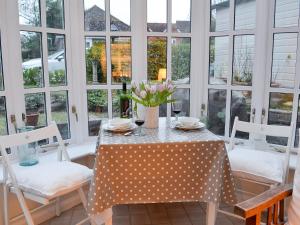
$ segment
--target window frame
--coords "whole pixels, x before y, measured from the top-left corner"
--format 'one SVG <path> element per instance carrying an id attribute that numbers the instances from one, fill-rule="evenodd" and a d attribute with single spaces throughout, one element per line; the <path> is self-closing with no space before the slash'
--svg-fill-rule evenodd
<path id="1" fill-rule="evenodd" d="M 172 32 L 172 0 L 167 0 L 167 32 L 147 32 L 147 15 L 146 18 L 146 29 L 145 35 L 146 45 L 149 37 L 165 37 L 167 40 L 167 63 L 166 61 L 167 69 L 167 79 L 172 79 L 172 38 L 190 38 L 191 49 L 190 58 L 190 75 L 189 84 L 176 84 L 177 89 L 189 89 L 190 97 L 190 115 L 196 115 L 198 107 L 200 104 L 198 97 L 198 101 L 192 103 L 191 99 L 192 93 L 192 83 L 197 80 L 199 80 L 195 77 L 199 76 L 198 74 L 195 76 L 195 71 L 193 67 L 192 69 L 193 64 L 192 59 L 193 54 L 192 53 L 194 47 L 196 48 L 200 45 L 194 43 L 192 36 L 199 30 L 193 30 L 199 23 L 193 21 L 197 21 L 194 17 L 195 13 L 193 9 L 193 5 L 199 4 L 192 0 L 191 0 L 190 7 L 190 32 L 188 33 Z M 146 75 L 143 80 L 148 80 L 147 58 L 148 54 L 147 49 L 144 54 L 144 58 L 146 63 Z M 167 117 L 171 117 L 171 104 L 167 104 Z M 147 11 L 147 0 L 143 0 L 146 2 L 145 6 Z M 200 5 L 204 5 L 201 2 Z"/>
<path id="2" fill-rule="evenodd" d="M 269 11 L 268 36 L 268 49 L 266 55 L 267 60 L 266 69 L 266 78 L 264 86 L 264 91 L 263 95 L 264 95 L 263 107 L 266 113 L 261 119 L 262 123 L 267 124 L 269 119 L 270 97 L 271 93 L 282 93 L 293 94 L 293 101 L 291 121 L 294 125 L 295 133 L 297 133 L 296 127 L 298 110 L 300 98 L 300 37 L 300 23 L 298 23 L 298 26 L 282 27 L 275 27 L 276 0 L 270 0 Z M 271 87 L 270 83 L 272 78 L 273 53 L 274 45 L 274 34 L 283 34 L 286 33 L 298 33 L 297 42 L 296 60 L 295 73 L 294 88 Z M 293 147 L 296 140 L 296 134 L 294 134 L 292 138 Z M 296 146 L 292 151 L 297 152 Z"/>
<path id="3" fill-rule="evenodd" d="M 16 120 L 15 124 L 10 120 L 8 121 L 10 130 L 10 133 L 15 133 L 17 127 L 24 126 L 23 118 L 22 114 L 25 114 L 25 94 L 38 93 L 45 93 L 46 103 L 45 101 L 46 108 L 47 124 L 51 123 L 51 100 L 50 93 L 57 91 L 68 91 L 68 104 L 67 106 L 69 122 L 68 120 L 69 130 L 71 138 L 66 140 L 66 142 L 73 143 L 76 139 L 75 137 L 76 133 L 75 129 L 76 123 L 75 117 L 71 113 L 74 95 L 71 90 L 73 86 L 71 60 L 69 60 L 69 55 L 71 56 L 70 48 L 71 50 L 70 35 L 70 20 L 69 16 L 70 0 L 64 0 L 64 19 L 65 29 L 48 28 L 46 26 L 46 0 L 40 1 L 41 15 L 41 27 L 34 27 L 30 25 L 23 25 L 19 24 L 19 13 L 18 0 L 10 1 L 4 1 L 0 0 L 0 4 L 4 4 L 3 10 L 7 14 L 4 19 L 10 21 L 9 23 L 5 23 L 4 26 L 5 34 L 3 35 L 6 39 L 6 44 L 5 49 L 3 49 L 5 56 L 3 60 L 8 60 L 4 62 L 5 70 L 10 72 L 8 74 L 15 74 L 15 75 L 6 80 L 6 86 L 9 91 L 6 102 L 8 114 L 8 117 L 15 116 Z M 20 31 L 36 32 L 41 33 L 41 41 L 42 59 L 44 78 L 44 86 L 40 88 L 30 88 L 26 89 L 23 84 L 22 58 L 21 55 L 21 46 Z M 53 34 L 64 35 L 65 41 L 65 65 L 67 82 L 66 86 L 49 86 L 48 61 L 48 44 L 47 40 L 48 34 Z M 16 15 L 14 16 L 6 16 L 8 15 Z"/>
<path id="4" fill-rule="evenodd" d="M 230 133 L 231 102 L 232 96 L 232 91 L 251 91 L 252 95 L 251 104 L 250 117 L 250 121 L 257 121 L 256 115 L 253 115 L 253 108 L 256 108 L 257 104 L 259 101 L 258 97 L 254 93 L 254 89 L 259 81 L 255 78 L 258 77 L 257 66 L 258 59 L 257 55 L 263 51 L 258 48 L 259 43 L 258 38 L 258 33 L 261 29 L 257 21 L 260 21 L 261 15 L 259 12 L 259 8 L 261 5 L 260 1 L 256 0 L 256 25 L 254 29 L 235 30 L 235 0 L 229 0 L 229 30 L 212 32 L 210 29 L 211 13 L 211 0 L 206 0 L 206 24 L 207 22 L 206 31 L 206 43 L 204 77 L 203 80 L 204 84 L 204 88 L 203 99 L 204 105 L 201 106 L 202 112 L 201 114 L 208 116 L 208 111 L 209 99 L 208 92 L 210 89 L 219 90 L 225 90 L 227 95 L 226 100 L 225 121 L 224 136 L 219 136 L 229 141 Z M 243 35 L 254 35 L 255 42 L 254 45 L 253 71 L 252 80 L 252 86 L 240 85 L 235 85 L 232 83 L 233 75 L 234 47 L 234 37 Z M 227 84 L 209 84 L 209 68 L 210 62 L 209 58 L 210 54 L 210 37 L 228 37 L 228 69 Z"/>

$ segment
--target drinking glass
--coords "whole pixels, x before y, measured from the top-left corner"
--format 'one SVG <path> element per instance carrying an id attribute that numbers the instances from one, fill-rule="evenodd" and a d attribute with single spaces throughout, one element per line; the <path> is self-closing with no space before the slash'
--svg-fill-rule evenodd
<path id="1" fill-rule="evenodd" d="M 138 132 L 134 135 L 139 136 L 143 136 L 144 134 L 142 132 L 142 125 L 144 124 L 145 120 L 144 115 L 140 115 L 136 113 L 138 112 L 135 112 L 134 115 L 134 121 L 135 123 L 138 127 Z"/>
<path id="2" fill-rule="evenodd" d="M 176 121 L 178 121 L 178 115 L 181 113 L 182 109 L 182 101 L 178 100 L 176 100 L 176 101 L 172 103 L 172 110 L 176 117 Z"/>

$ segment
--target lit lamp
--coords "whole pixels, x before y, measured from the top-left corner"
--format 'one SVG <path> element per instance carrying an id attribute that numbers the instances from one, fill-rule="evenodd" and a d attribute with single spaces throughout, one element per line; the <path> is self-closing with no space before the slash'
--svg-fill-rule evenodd
<path id="1" fill-rule="evenodd" d="M 167 71 L 166 68 L 160 68 L 158 74 L 158 81 L 162 81 L 166 80 L 166 79 L 167 73 L 166 75 Z"/>

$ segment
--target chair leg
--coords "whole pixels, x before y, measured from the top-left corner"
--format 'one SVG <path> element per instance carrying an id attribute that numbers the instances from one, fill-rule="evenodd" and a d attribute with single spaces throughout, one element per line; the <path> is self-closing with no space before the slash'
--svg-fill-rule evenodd
<path id="1" fill-rule="evenodd" d="M 78 192 L 82 203 L 85 209 L 87 210 L 87 199 L 85 194 L 82 188 L 81 188 L 77 190 L 79 191 Z"/>
<path id="2" fill-rule="evenodd" d="M 4 203 L 3 207 L 4 211 L 4 225 L 9 225 L 9 212 L 8 197 L 8 188 L 6 184 L 4 184 L 3 187 L 4 198 L 4 202 L 2 203 Z"/>
<path id="3" fill-rule="evenodd" d="M 60 199 L 60 197 L 57 197 L 56 199 L 55 208 L 56 212 L 56 216 L 60 216 L 61 214 Z"/>
<path id="4" fill-rule="evenodd" d="M 25 201 L 25 199 L 22 193 L 19 189 L 16 188 L 16 194 L 21 207 L 25 217 L 27 224 L 28 225 L 34 225 L 34 223 L 31 215 L 27 205 Z"/>

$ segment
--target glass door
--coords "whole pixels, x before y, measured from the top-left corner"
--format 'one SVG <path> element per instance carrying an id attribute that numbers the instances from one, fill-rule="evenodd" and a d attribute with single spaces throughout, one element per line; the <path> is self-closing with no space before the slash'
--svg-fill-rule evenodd
<path id="1" fill-rule="evenodd" d="M 208 49 L 209 61 L 207 62 L 206 91 L 205 96 L 207 103 L 207 126 L 213 133 L 229 138 L 235 116 L 238 116 L 240 120 L 246 121 L 255 120 L 251 117 L 254 87 L 253 83 L 256 54 L 256 1 L 250 0 L 246 1 L 232 0 L 210 0 L 210 19 Z M 241 138 L 247 138 L 248 136 L 244 134 L 239 134 Z"/>
<path id="2" fill-rule="evenodd" d="M 64 140 L 72 138 L 72 129 L 70 121 L 70 101 L 72 78 L 70 63 L 66 60 L 69 55 L 69 39 L 67 27 L 65 14 L 67 6 L 63 0 L 18 0 L 19 24 L 19 37 L 20 45 L 21 65 L 16 65 L 21 67 L 23 88 L 23 95 L 19 101 L 23 103 L 25 109 L 22 113 L 22 119 L 25 125 L 29 126 L 33 126 L 37 128 L 45 126 L 52 121 L 56 122 Z"/>
<path id="3" fill-rule="evenodd" d="M 273 0 L 271 7 L 271 20 L 269 26 L 269 43 L 268 50 L 267 77 L 265 85 L 265 102 L 264 107 L 265 115 L 263 118 L 263 123 L 289 126 L 291 122 L 297 125 L 294 141 L 295 147 L 298 146 L 299 140 L 298 128 L 300 127 L 299 118 L 300 120 L 299 106 L 300 84 L 300 75 L 299 70 L 300 63 L 299 34 L 300 30 L 299 23 L 299 0 Z M 278 138 L 269 138 L 270 142 L 278 144 L 286 144 L 286 140 Z"/>

